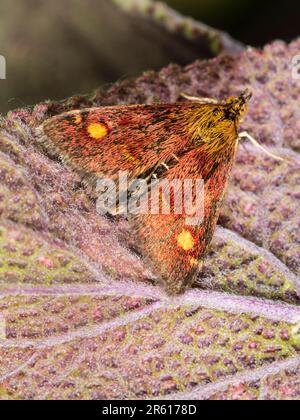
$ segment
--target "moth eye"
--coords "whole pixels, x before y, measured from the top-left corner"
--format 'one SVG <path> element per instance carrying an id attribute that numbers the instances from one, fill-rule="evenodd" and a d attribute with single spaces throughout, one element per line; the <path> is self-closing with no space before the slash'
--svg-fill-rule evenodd
<path id="1" fill-rule="evenodd" d="M 247 106 L 245 103 L 241 108 L 241 112 L 240 110 L 241 115 L 245 114 L 247 110 Z"/>

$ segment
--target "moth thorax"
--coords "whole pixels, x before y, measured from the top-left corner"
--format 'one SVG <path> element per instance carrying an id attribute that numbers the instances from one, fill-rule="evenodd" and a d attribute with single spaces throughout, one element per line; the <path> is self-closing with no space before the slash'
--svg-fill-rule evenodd
<path id="1" fill-rule="evenodd" d="M 232 153 L 236 145 L 237 134 L 234 122 L 230 119 L 226 117 L 225 110 L 225 106 L 218 105 L 214 108 L 208 107 L 206 109 L 202 109 L 195 113 L 190 121 L 189 130 L 192 136 L 193 147 L 200 147 L 206 155 L 208 159 L 211 159 L 215 162 L 219 162 Z"/>
<path id="2" fill-rule="evenodd" d="M 211 134 L 205 143 L 205 153 L 208 159 L 214 162 L 220 162 L 229 158 L 234 152 L 236 148 L 237 141 L 237 136 L 231 132 L 221 131 L 222 132 L 212 133 Z"/>

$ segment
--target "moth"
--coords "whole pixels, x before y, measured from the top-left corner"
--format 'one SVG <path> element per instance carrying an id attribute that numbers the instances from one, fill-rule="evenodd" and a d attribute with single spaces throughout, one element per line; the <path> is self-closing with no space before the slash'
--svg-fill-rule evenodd
<path id="1" fill-rule="evenodd" d="M 247 90 L 237 97 L 231 97 L 224 101 L 187 97 L 188 101 L 170 104 L 139 105 L 103 107 L 79 110 L 65 113 L 46 120 L 42 127 L 50 145 L 56 149 L 62 159 L 88 180 L 106 178 L 116 181 L 120 171 L 126 171 L 130 182 L 137 178 L 142 178 L 150 184 L 154 179 L 178 180 L 183 182 L 188 179 L 193 182 L 199 179 L 203 179 L 203 215 L 198 224 L 189 224 L 186 212 L 165 214 L 160 207 L 158 214 L 146 213 L 129 217 L 132 228 L 132 233 L 136 248 L 149 263 L 169 294 L 178 294 L 193 284 L 198 275 L 212 239 L 238 148 L 239 140 L 238 128 L 252 94 Z M 195 188 L 192 187 L 192 201 L 195 202 Z M 170 201 L 174 200 L 174 189 Z M 162 194 L 159 202 L 162 204 Z"/>

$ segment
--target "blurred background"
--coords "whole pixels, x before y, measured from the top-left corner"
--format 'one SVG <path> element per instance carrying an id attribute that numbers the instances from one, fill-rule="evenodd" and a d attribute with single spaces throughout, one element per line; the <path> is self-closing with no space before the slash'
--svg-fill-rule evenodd
<path id="1" fill-rule="evenodd" d="M 166 0 L 165 2 L 185 14 L 191 15 L 196 18 L 217 28 L 222 29 L 229 33 L 235 38 L 240 40 L 249 45 L 258 46 L 262 46 L 273 39 L 278 38 L 286 40 L 290 40 L 300 35 L 300 2 L 289 0 L 229 0 Z"/>
<path id="2" fill-rule="evenodd" d="M 157 70 L 171 62 L 184 65 L 198 58 L 205 58 L 212 55 L 202 50 L 196 43 L 170 33 L 145 18 L 127 13 L 121 9 L 133 3 L 129 0 L 119 1 L 119 5 L 113 0 L 0 0 L 0 54 L 6 58 L 7 66 L 7 80 L 0 80 L 1 99 L 0 104 L 0 112 L 3 113 L 10 109 L 33 104 L 44 99 L 61 99 L 74 94 L 90 93 L 100 86 L 105 88 L 115 81 L 123 78 L 134 77 L 149 69 Z M 276 38 L 290 41 L 299 35 L 300 2 L 289 0 L 282 1 L 256 0 L 165 0 L 167 4 L 180 12 L 227 32 L 236 39 L 248 45 L 261 46 Z M 142 11 L 145 0 L 140 0 Z"/>

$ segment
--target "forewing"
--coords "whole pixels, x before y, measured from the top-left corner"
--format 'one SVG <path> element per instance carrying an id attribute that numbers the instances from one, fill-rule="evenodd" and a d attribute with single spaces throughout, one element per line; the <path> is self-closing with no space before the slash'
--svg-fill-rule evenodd
<path id="1" fill-rule="evenodd" d="M 129 176 L 136 177 L 146 172 L 185 146 L 189 139 L 182 116 L 184 110 L 196 105 L 183 103 L 171 105 L 144 105 L 113 107 L 94 108 L 65 113 L 47 120 L 43 126 L 44 133 L 58 151 L 59 155 L 79 172 L 97 176 L 109 176 L 113 177 L 120 171 L 129 171 Z"/>

